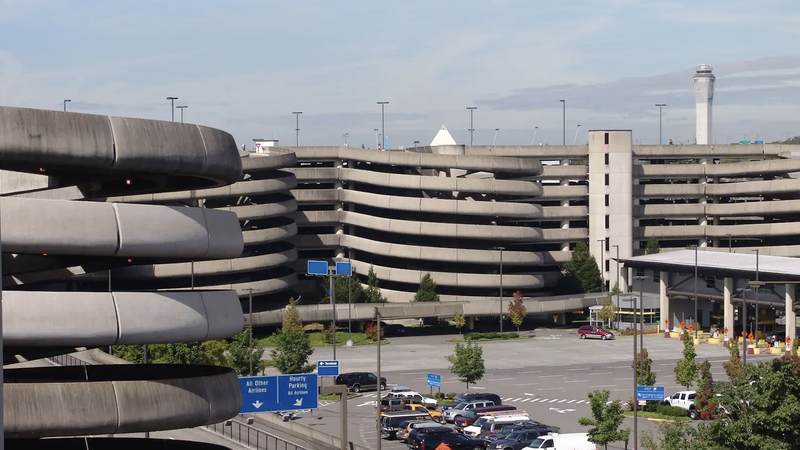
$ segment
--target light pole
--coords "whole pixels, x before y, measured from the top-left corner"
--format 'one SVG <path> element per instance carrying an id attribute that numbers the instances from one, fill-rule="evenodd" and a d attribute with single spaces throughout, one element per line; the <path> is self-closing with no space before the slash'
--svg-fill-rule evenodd
<path id="1" fill-rule="evenodd" d="M 385 144 L 386 139 L 385 128 L 385 105 L 389 104 L 389 102 L 387 101 L 380 101 L 376 103 L 380 105 L 381 105 L 381 120 L 382 124 L 381 133 L 383 141 L 382 142 L 382 148 L 386 148 L 386 142 Z"/>
<path id="2" fill-rule="evenodd" d="M 601 288 L 601 292 L 605 295 L 605 268 L 604 251 L 603 244 L 605 239 L 597 239 L 597 241 L 600 245 L 600 265 L 601 283 L 602 281 Z"/>
<path id="3" fill-rule="evenodd" d="M 171 101 L 171 107 L 172 121 L 173 123 L 175 118 L 174 115 L 174 101 L 178 99 L 178 97 L 173 97 L 171 96 L 166 99 Z"/>
<path id="4" fill-rule="evenodd" d="M 663 145 L 662 134 L 662 108 L 666 106 L 668 106 L 667 105 L 663 103 L 655 104 L 655 106 L 659 108 L 659 145 Z"/>
<path id="5" fill-rule="evenodd" d="M 499 128 L 495 128 L 495 132 L 492 144 L 493 147 L 495 145 L 497 136 L 500 129 Z"/>
<path id="6" fill-rule="evenodd" d="M 299 115 L 303 114 L 303 112 L 301 111 L 295 111 L 291 112 L 296 116 L 296 130 L 295 128 L 296 134 L 296 146 L 299 147 L 299 130 L 300 132 L 299 125 Z"/>
<path id="7" fill-rule="evenodd" d="M 378 128 L 374 128 L 375 135 L 376 141 L 376 149 L 380 149 L 379 136 L 378 138 L 379 132 L 378 134 L 379 130 Z"/>
<path id="8" fill-rule="evenodd" d="M 348 146 L 347 139 L 349 137 L 349 133 L 345 133 L 343 134 L 344 142 L 344 146 Z"/>
<path id="9" fill-rule="evenodd" d="M 503 251 L 505 248 L 501 246 L 495 248 L 500 251 L 500 270 L 499 272 L 500 278 L 500 333 L 503 333 Z"/>
<path id="10" fill-rule="evenodd" d="M 634 359 L 633 368 L 634 372 L 633 383 L 633 388 L 634 390 L 633 401 L 637 403 L 634 406 L 634 416 L 633 447 L 634 449 L 638 448 L 638 402 L 637 398 L 638 384 L 638 378 L 641 370 L 637 365 L 637 359 L 638 355 L 637 350 L 636 327 L 636 316 L 637 312 L 635 295 L 634 297 L 632 297 L 634 317 L 632 326 L 634 330 L 633 335 L 633 347 Z M 635 276 L 634 280 L 640 281 L 640 306 L 643 302 L 643 285 L 646 278 L 645 276 Z M 639 362 L 640 366 L 643 362 L 640 357 Z"/>
<path id="11" fill-rule="evenodd" d="M 351 276 L 348 279 L 348 340 L 346 344 L 349 348 L 353 346 L 352 335 L 352 314 L 351 310 L 352 304 L 352 287 L 353 275 L 351 272 Z M 352 269 L 351 259 L 348 259 L 348 263 L 350 263 Z"/>
<path id="12" fill-rule="evenodd" d="M 535 145 L 535 138 L 539 127 L 537 125 L 534 129 L 534 133 L 532 138 L 531 145 Z"/>
<path id="13" fill-rule="evenodd" d="M 576 129 L 573 142 L 573 146 L 576 145 L 576 142 L 579 129 L 581 125 L 579 123 L 576 127 Z"/>
<path id="14" fill-rule="evenodd" d="M 478 108 L 474 106 L 466 107 L 466 109 L 470 111 L 470 127 L 468 131 L 470 131 L 470 146 L 472 146 L 474 141 L 473 140 L 474 127 L 473 122 L 473 112 Z"/>
<path id="15" fill-rule="evenodd" d="M 377 389 L 376 412 L 376 424 L 378 436 L 377 443 L 377 450 L 381 450 L 382 446 L 382 440 L 380 436 L 381 430 L 381 410 L 380 406 L 381 396 L 381 323 L 382 317 L 378 308 L 374 307 L 375 314 L 377 338 L 377 384 L 376 391 Z"/>
<path id="16" fill-rule="evenodd" d="M 755 334 L 756 344 L 758 341 L 758 330 L 759 321 L 758 323 L 759 313 L 759 295 L 758 287 L 756 287 L 755 292 L 755 313 L 754 317 L 755 323 L 754 322 L 755 330 Z M 756 255 L 756 275 L 755 281 L 757 285 L 759 282 L 759 248 L 752 251 L 754 251 Z"/>
<path id="17" fill-rule="evenodd" d="M 67 112 L 67 103 L 72 101 L 69 99 L 64 99 L 63 102 L 63 111 L 66 112 Z"/>
<path id="18" fill-rule="evenodd" d="M 697 338 L 698 336 L 698 329 L 699 325 L 698 316 L 698 246 L 694 245 L 695 256 L 694 261 L 694 323 L 694 337 Z"/>
<path id="19" fill-rule="evenodd" d="M 565 138 L 566 134 L 565 127 L 565 101 L 566 100 L 562 99 L 558 101 L 562 103 L 562 145 L 566 145 L 566 141 Z"/>
<path id="20" fill-rule="evenodd" d="M 617 295 L 617 300 L 616 304 L 617 312 L 617 318 L 618 326 L 621 321 L 620 318 L 619 304 L 620 302 L 620 293 L 621 289 L 619 264 L 619 245 L 612 245 L 616 250 L 616 269 L 617 275 L 616 279 Z"/>
<path id="21" fill-rule="evenodd" d="M 180 106 L 176 106 L 176 108 L 180 109 L 180 113 L 181 123 L 185 122 L 184 121 L 184 109 L 188 108 L 188 106 L 186 105 L 178 105 Z"/>
<path id="22" fill-rule="evenodd" d="M 419 140 L 415 140 L 413 141 L 415 148 L 418 147 L 418 146 L 420 142 Z"/>
<path id="23" fill-rule="evenodd" d="M 249 295 L 248 299 L 249 303 L 249 317 L 248 321 L 249 325 L 249 375 L 253 376 L 253 328 L 252 315 L 253 311 L 252 304 L 252 287 L 249 290 Z"/>

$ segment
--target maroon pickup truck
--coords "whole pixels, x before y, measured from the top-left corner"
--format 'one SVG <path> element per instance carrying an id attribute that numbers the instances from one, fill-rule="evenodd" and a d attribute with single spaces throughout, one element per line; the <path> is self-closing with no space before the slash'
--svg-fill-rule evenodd
<path id="1" fill-rule="evenodd" d="M 495 412 L 516 410 L 516 407 L 509 405 L 495 405 L 493 406 L 481 407 L 466 411 L 460 418 L 455 421 L 456 429 L 460 430 L 473 424 L 480 416 Z"/>

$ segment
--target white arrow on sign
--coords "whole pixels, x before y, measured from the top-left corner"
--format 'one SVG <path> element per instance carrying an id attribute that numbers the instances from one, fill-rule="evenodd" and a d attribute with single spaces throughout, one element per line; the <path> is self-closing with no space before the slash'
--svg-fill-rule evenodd
<path id="1" fill-rule="evenodd" d="M 302 406 L 303 399 L 301 398 L 299 398 L 295 401 L 294 406 L 298 407 Z"/>
<path id="2" fill-rule="evenodd" d="M 255 402 L 251 404 L 257 409 L 258 409 L 264 404 L 258 400 Z"/>
<path id="3" fill-rule="evenodd" d="M 552 410 L 562 414 L 569 412 L 575 411 L 575 409 L 564 409 L 552 408 L 552 407 L 548 409 L 551 410 Z"/>

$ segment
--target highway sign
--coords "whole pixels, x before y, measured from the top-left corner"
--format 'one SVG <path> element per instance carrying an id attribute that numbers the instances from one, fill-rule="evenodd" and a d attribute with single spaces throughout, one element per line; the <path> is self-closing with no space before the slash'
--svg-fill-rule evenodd
<path id="1" fill-rule="evenodd" d="M 432 373 L 428 373 L 427 376 L 427 384 L 428 386 L 437 388 L 441 388 L 441 375 Z"/>
<path id="2" fill-rule="evenodd" d="M 319 261 L 309 260 L 307 263 L 307 274 L 310 275 L 324 275 L 322 276 L 328 275 L 328 263 L 325 261 Z"/>
<path id="3" fill-rule="evenodd" d="M 637 400 L 663 400 L 665 397 L 665 388 L 662 386 L 637 386 Z"/>
<path id="4" fill-rule="evenodd" d="M 744 145 L 748 145 L 752 142 L 748 140 L 743 140 L 738 142 L 740 143 L 738 144 Z"/>
<path id="5" fill-rule="evenodd" d="M 242 395 L 242 404 L 240 414 L 281 411 L 286 411 L 302 409 L 314 409 L 318 407 L 318 386 L 316 374 L 297 374 L 293 375 L 268 376 L 260 377 L 243 377 L 239 378 L 240 387 Z"/>
<path id="6" fill-rule="evenodd" d="M 339 372 L 339 360 L 320 360 L 317 364 L 317 372 L 318 376 L 338 376 Z"/>
<path id="7" fill-rule="evenodd" d="M 764 141 L 762 140 L 758 140 L 754 141 L 754 144 L 757 145 L 763 145 L 764 143 Z"/>
<path id="8" fill-rule="evenodd" d="M 338 276 L 352 276 L 352 267 L 350 262 L 336 262 L 335 267 L 337 277 Z"/>

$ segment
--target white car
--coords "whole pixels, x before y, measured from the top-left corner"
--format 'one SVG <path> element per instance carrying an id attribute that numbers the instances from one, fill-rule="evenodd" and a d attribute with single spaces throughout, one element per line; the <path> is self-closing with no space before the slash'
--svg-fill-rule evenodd
<path id="1" fill-rule="evenodd" d="M 428 409 L 436 409 L 438 405 L 438 401 L 435 399 L 421 395 L 419 392 L 413 390 L 409 387 L 405 386 L 394 386 L 383 398 L 415 399 Z"/>
<path id="2" fill-rule="evenodd" d="M 674 407 L 678 407 L 686 410 L 691 418 L 694 420 L 700 419 L 700 415 L 695 405 L 696 391 L 680 391 L 664 399 L 663 403 Z"/>

